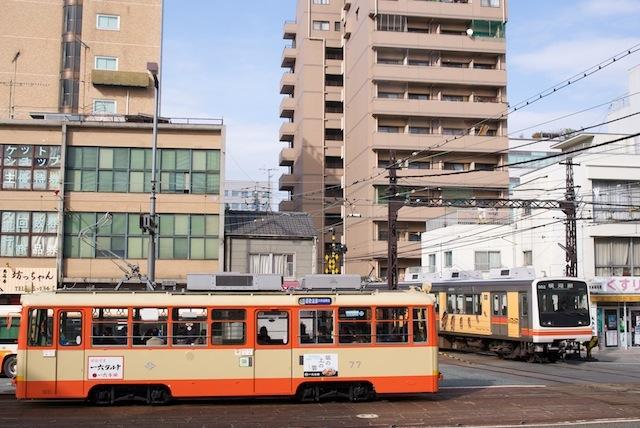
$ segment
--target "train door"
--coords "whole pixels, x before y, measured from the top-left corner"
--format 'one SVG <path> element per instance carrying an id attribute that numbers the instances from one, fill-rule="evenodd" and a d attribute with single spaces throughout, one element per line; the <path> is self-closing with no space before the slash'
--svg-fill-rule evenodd
<path id="1" fill-rule="evenodd" d="M 528 297 L 527 293 L 519 293 L 519 312 L 520 316 L 519 321 L 520 332 L 520 336 L 530 336 L 531 334 L 529 331 L 530 327 L 529 322 L 529 316 Z"/>
<path id="2" fill-rule="evenodd" d="M 56 360 L 57 386 L 56 395 L 60 397 L 75 397 L 82 396 L 84 392 L 84 364 L 83 323 L 82 311 L 78 309 L 65 309 L 58 311 L 57 319 L 58 331 L 56 347 Z"/>
<path id="3" fill-rule="evenodd" d="M 56 392 L 56 373 L 57 369 L 56 358 L 56 347 L 54 341 L 54 309 L 42 308 L 28 310 L 28 330 L 26 360 L 25 362 L 26 368 L 25 380 L 26 382 L 26 396 L 29 398 L 49 398 L 55 396 Z"/>
<path id="4" fill-rule="evenodd" d="M 507 336 L 508 331 L 507 306 L 507 294 L 504 292 L 491 292 L 492 304 L 492 310 L 491 323 L 492 335 L 503 336 Z"/>
<path id="5" fill-rule="evenodd" d="M 254 392 L 259 395 L 286 395 L 291 394 L 292 360 L 292 354 L 291 311 L 283 309 L 256 310 L 256 330 L 257 334 L 254 358 Z"/>

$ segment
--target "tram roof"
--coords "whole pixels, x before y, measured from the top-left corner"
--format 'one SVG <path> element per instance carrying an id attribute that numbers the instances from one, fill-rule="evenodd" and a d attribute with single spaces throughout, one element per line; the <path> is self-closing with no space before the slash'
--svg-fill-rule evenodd
<path id="1" fill-rule="evenodd" d="M 301 306 L 312 307 L 316 305 L 301 303 L 301 299 L 319 297 L 331 297 L 331 305 L 353 306 L 366 305 L 387 305 L 391 306 L 422 305 L 433 304 L 435 300 L 433 295 L 415 289 L 390 291 L 372 290 L 356 292 L 292 292 L 270 293 L 218 293 L 136 292 L 93 291 L 65 291 L 38 293 L 23 295 L 21 301 L 23 306 L 83 306 L 112 307 L 123 306 L 177 306 L 192 307 L 215 306 L 267 306 Z"/>

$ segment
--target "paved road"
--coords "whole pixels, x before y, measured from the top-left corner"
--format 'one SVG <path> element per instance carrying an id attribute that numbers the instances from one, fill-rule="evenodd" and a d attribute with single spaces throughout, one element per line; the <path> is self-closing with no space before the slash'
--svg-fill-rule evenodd
<path id="1" fill-rule="evenodd" d="M 318 404 L 301 404 L 286 400 L 225 400 L 183 401 L 170 406 L 152 407 L 137 404 L 111 407 L 96 407 L 74 402 L 17 402 L 9 395 L 0 396 L 0 427 L 27 426 L 60 426 L 107 427 L 131 426 L 142 427 L 164 425 L 172 426 L 295 427 L 424 426 L 476 426 L 507 425 L 520 426 L 587 421 L 596 421 L 588 427 L 608 426 L 633 427 L 640 426 L 640 354 L 600 357 L 600 362 L 565 362 L 543 365 L 504 361 L 488 356 L 465 354 L 446 354 L 441 357 L 441 369 L 445 377 L 439 394 L 385 398 L 369 403 L 330 402 Z M 7 379 L 0 379 L 0 385 L 5 383 Z"/>

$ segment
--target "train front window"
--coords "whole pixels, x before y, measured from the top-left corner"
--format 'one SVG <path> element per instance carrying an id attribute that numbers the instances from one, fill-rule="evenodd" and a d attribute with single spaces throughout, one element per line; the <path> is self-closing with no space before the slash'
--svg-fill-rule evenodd
<path id="1" fill-rule="evenodd" d="M 570 327 L 587 326 L 590 322 L 587 293 L 587 287 L 586 283 L 580 281 L 565 280 L 561 281 L 542 281 L 537 284 L 538 304 L 540 315 L 540 325 L 543 327 Z"/>

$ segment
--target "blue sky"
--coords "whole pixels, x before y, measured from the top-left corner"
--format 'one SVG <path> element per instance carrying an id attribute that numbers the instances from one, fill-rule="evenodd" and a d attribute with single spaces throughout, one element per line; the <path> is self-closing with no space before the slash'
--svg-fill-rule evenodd
<path id="1" fill-rule="evenodd" d="M 237 7 L 238 3 L 216 0 L 165 0 L 164 56 L 163 61 L 163 115 L 174 117 L 223 117 L 227 126 L 227 179 L 266 180 L 266 172 L 261 169 L 277 167 L 279 151 L 284 145 L 278 141 L 280 96 L 279 85 L 282 72 L 279 66 L 283 47 L 282 30 L 284 21 L 294 19 L 296 0 L 244 1 L 242 9 Z M 508 53 L 507 57 L 509 102 L 514 104 L 640 42 L 640 0 L 510 0 L 509 5 L 509 22 L 507 27 Z M 604 121 L 608 106 L 528 130 L 519 130 L 602 103 L 625 94 L 627 85 L 627 70 L 640 62 L 640 51 L 610 67 L 509 117 L 509 131 L 515 135 L 529 136 L 534 131 L 586 126 Z"/>

